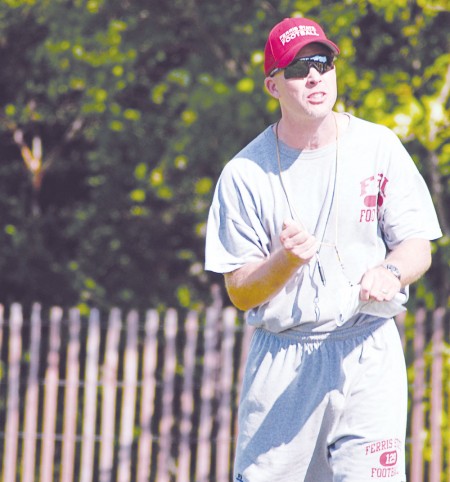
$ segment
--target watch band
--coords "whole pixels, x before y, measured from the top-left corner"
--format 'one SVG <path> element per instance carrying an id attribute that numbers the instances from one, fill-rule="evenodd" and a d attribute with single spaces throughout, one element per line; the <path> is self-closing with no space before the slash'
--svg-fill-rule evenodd
<path id="1" fill-rule="evenodd" d="M 401 280 L 401 275 L 400 271 L 395 265 L 389 264 L 383 264 L 382 266 L 389 271 L 400 280 Z"/>

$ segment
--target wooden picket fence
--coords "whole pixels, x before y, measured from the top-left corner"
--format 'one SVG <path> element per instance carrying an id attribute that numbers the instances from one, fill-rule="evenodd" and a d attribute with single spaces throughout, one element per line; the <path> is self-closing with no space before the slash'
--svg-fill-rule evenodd
<path id="1" fill-rule="evenodd" d="M 6 309 L 0 306 L 0 424 L 1 482 L 145 482 L 230 482 L 235 439 L 238 392 L 252 331 L 243 325 L 241 316 L 232 308 L 223 309 L 217 302 L 203 313 L 183 313 L 170 308 L 163 314 L 151 309 L 141 318 L 136 310 L 124 315 L 114 308 L 104 321 L 96 308 L 83 318 L 75 308 L 66 313 L 57 306 L 44 315 L 39 304 L 35 304 L 27 314 L 18 303 Z M 431 312 L 422 310 L 397 320 L 403 338 L 410 371 L 411 384 L 408 444 L 409 482 L 441 482 L 450 480 L 449 409 L 450 405 L 448 312 L 442 308 Z"/>

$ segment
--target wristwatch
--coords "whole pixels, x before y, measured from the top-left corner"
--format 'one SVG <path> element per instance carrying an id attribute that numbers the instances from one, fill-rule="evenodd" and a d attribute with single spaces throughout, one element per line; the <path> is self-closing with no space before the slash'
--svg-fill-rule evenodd
<path id="1" fill-rule="evenodd" d="M 389 264 L 383 264 L 382 266 L 389 271 L 399 280 L 401 280 L 401 275 L 400 271 L 395 265 Z"/>

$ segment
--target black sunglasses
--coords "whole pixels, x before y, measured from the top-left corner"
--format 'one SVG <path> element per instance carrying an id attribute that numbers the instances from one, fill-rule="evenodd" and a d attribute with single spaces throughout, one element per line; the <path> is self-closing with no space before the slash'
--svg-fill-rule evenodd
<path id="1" fill-rule="evenodd" d="M 321 74 L 328 72 L 334 68 L 334 57 L 331 55 L 324 55 L 320 54 L 309 57 L 301 57 L 296 59 L 285 68 L 276 68 L 268 75 L 272 77 L 277 73 L 283 70 L 285 79 L 290 79 L 297 78 L 301 79 L 307 77 L 312 66 Z"/>

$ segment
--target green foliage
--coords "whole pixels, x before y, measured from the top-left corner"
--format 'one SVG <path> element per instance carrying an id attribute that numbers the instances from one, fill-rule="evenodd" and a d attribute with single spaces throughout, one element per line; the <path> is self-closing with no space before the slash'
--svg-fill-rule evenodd
<path id="1" fill-rule="evenodd" d="M 217 178 L 224 163 L 278 115 L 277 104 L 263 91 L 262 52 L 268 30 L 281 18 L 298 13 L 320 20 L 342 49 L 338 64 L 340 97 L 337 108 L 389 126 L 402 138 L 432 190 L 446 236 L 434 245 L 435 261 L 429 274 L 414 292 L 429 305 L 446 304 L 449 290 L 449 188 L 450 159 L 448 110 L 450 82 L 447 27 L 449 18 L 444 1 L 425 2 L 404 0 L 281 1 L 276 8 L 260 0 L 219 2 L 138 0 L 133 2 L 90 0 L 11 0 L 0 3 L 0 54 L 4 62 L 0 76 L 0 131 L 2 159 L 0 166 L 0 211 L 2 215 L 0 266 L 0 302 L 39 300 L 45 304 L 137 307 L 141 308 L 171 306 L 193 307 L 208 302 L 210 284 L 217 278 L 202 271 L 206 215 Z"/>

